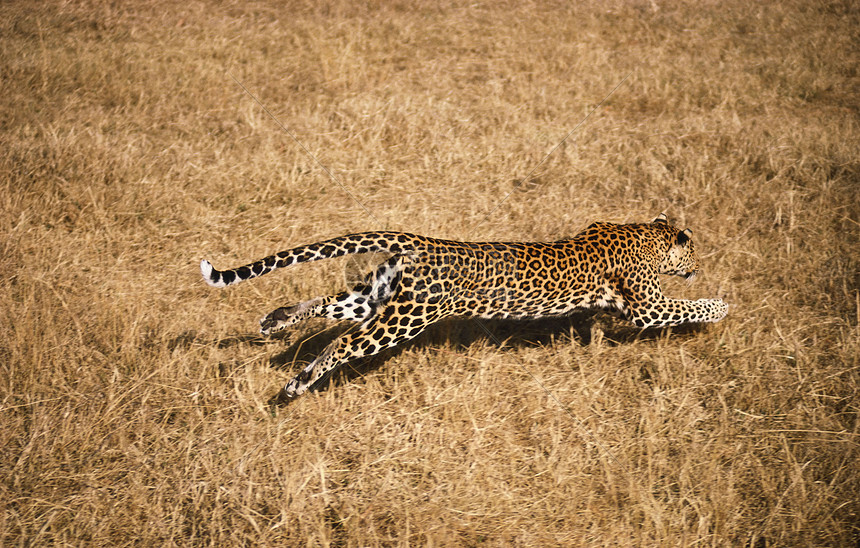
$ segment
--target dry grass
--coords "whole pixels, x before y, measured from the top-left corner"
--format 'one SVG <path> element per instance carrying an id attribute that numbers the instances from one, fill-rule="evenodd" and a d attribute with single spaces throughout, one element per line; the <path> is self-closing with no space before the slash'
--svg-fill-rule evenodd
<path id="1" fill-rule="evenodd" d="M 0 419 L 0 545 L 476 545 L 855 546 L 860 540 L 860 332 L 860 123 L 859 14 L 854 2 L 743 2 L 485 3 L 327 2 L 207 4 L 191 2 L 0 3 Z M 599 316 L 592 338 L 587 320 L 490 325 L 501 346 L 471 322 L 448 322 L 397 352 L 369 361 L 331 388 L 271 414 L 264 402 L 333 334 L 322 321 L 299 326 L 287 341 L 252 337 L 258 317 L 274 307 L 340 289 L 348 261 L 309 264 L 224 291 L 210 290 L 198 277 L 199 258 L 229 267 L 284 248 L 354 231 L 388 228 L 454 239 L 559 239 L 594 221 L 645 221 L 663 210 L 695 232 L 706 270 L 693 287 L 667 282 L 669 294 L 688 297 L 724 296 L 734 307 L 719 325 L 643 333 Z M 229 76 L 245 84 L 342 181 L 334 184 Z M 523 185 L 520 181 L 629 72 L 629 78 Z"/>

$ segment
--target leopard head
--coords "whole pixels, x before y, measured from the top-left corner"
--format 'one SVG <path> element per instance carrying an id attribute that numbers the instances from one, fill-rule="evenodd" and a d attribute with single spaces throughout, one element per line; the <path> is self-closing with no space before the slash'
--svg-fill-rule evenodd
<path id="1" fill-rule="evenodd" d="M 664 252 L 660 258 L 658 269 L 661 274 L 675 275 L 680 276 L 691 282 L 698 273 L 700 269 L 699 257 L 692 240 L 692 231 L 688 229 L 680 230 L 668 224 L 665 214 L 661 214 L 652 223 L 663 225 L 667 231 L 668 245 L 664 247 Z"/>

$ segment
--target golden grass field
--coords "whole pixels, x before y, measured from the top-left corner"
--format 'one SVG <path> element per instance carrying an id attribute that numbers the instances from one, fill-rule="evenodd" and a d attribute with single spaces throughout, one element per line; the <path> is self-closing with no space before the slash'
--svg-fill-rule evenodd
<path id="1" fill-rule="evenodd" d="M 860 540 L 860 15 L 855 2 L 474 2 L 172 2 L 3 2 L 0 6 L 0 507 L 0 546 L 162 546 L 857 546 Z M 197 266 L 203 257 L 226 269 L 286 248 L 356 231 L 388 229 L 458 240 L 552 240 L 572 236 L 594 221 L 647 222 L 664 210 L 679 227 L 691 227 L 704 264 L 695 285 L 665 279 L 667 295 L 686 298 L 724 297 L 733 307 L 721 323 L 642 332 L 605 314 L 519 323 L 459 321 L 440 323 L 410 345 L 348 367 L 328 389 L 273 410 L 266 401 L 345 326 L 314 319 L 270 340 L 256 336 L 258 318 L 274 308 L 340 290 L 369 261 L 340 259 L 303 265 L 220 291 L 205 286 Z M 245 86 L 300 142 L 296 143 L 241 86 Z"/>

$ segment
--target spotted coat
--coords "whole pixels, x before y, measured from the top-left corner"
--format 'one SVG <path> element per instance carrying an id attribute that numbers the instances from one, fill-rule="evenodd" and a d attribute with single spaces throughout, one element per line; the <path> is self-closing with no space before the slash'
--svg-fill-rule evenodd
<path id="1" fill-rule="evenodd" d="M 571 239 L 542 243 L 449 241 L 396 232 L 372 232 L 353 234 L 288 250 L 232 270 L 216 271 L 208 261 L 201 261 L 202 276 L 212 286 L 225 287 L 293 264 L 358 253 L 383 252 L 394 254 L 351 290 L 274 310 L 261 320 L 261 333 L 271 334 L 310 317 L 357 321 L 361 325 L 338 338 L 283 388 L 280 397 L 289 400 L 322 383 L 336 368 L 350 360 L 375 354 L 413 338 L 434 322 L 451 316 L 491 318 L 533 318 L 567 315 L 577 310 L 605 308 L 640 327 L 668 326 L 691 322 L 717 322 L 727 314 L 727 305 L 720 299 L 681 300 L 664 297 L 658 274 L 678 275 L 690 279 L 699 272 L 699 260 L 689 230 L 677 230 L 662 214 L 650 223 L 627 224 L 595 223 Z"/>

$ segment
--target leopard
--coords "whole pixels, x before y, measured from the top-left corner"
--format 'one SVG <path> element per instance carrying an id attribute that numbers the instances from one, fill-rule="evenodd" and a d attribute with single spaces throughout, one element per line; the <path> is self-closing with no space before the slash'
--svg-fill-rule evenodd
<path id="1" fill-rule="evenodd" d="M 700 260 L 689 228 L 677 229 L 663 212 L 649 223 L 627 223 L 595 222 L 571 238 L 548 242 L 463 242 L 390 231 L 355 233 L 282 251 L 233 270 L 216 270 L 207 259 L 200 262 L 201 275 L 210 286 L 224 288 L 292 265 L 353 254 L 384 253 L 390 256 L 348 290 L 275 309 L 260 320 L 260 332 L 268 336 L 306 319 L 317 317 L 358 323 L 333 341 L 279 391 L 274 400 L 281 403 L 293 400 L 309 390 L 317 392 L 332 373 L 351 360 L 371 356 L 415 338 L 432 324 L 450 317 L 493 319 L 532 319 L 567 316 L 582 310 L 605 310 L 641 328 L 675 326 L 688 323 L 718 322 L 727 315 L 728 305 L 721 299 L 683 300 L 664 296 L 659 275 L 674 275 L 691 281 L 700 273 Z"/>

